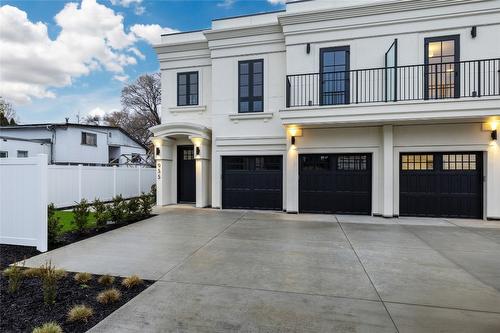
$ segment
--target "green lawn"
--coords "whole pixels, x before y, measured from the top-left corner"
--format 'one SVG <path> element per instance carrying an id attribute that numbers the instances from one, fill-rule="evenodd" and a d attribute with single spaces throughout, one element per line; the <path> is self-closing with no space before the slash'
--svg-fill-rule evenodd
<path id="1" fill-rule="evenodd" d="M 71 211 L 55 211 L 55 216 L 59 218 L 61 225 L 62 223 L 62 228 L 61 232 L 63 233 L 71 231 L 73 231 L 75 228 L 74 224 L 72 223 L 73 219 L 73 212 Z M 95 226 L 95 218 L 94 213 L 90 212 L 88 222 L 88 227 L 92 227 Z"/>

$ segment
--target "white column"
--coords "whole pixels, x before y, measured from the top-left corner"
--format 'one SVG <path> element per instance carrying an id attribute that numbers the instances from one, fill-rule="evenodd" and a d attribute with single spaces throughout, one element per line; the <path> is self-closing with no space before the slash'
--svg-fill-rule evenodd
<path id="1" fill-rule="evenodd" d="M 166 138 L 156 137 L 151 141 L 154 143 L 155 151 L 154 151 L 156 163 L 156 173 L 157 195 L 157 205 L 162 206 L 172 204 L 174 203 L 172 195 L 172 175 L 173 153 L 173 140 Z"/>
<path id="2" fill-rule="evenodd" d="M 39 237 L 37 243 L 37 249 L 42 252 L 46 252 L 48 249 L 47 209 L 48 203 L 48 158 L 46 154 L 38 154 L 39 164 L 40 194 L 40 218 L 41 220 L 39 226 L 40 228 L 38 233 Z"/>
<path id="3" fill-rule="evenodd" d="M 486 180 L 486 218 L 491 219 L 500 219 L 500 148 L 498 140 L 490 142 L 487 153 Z"/>
<path id="4" fill-rule="evenodd" d="M 210 141 L 204 138 L 194 137 L 190 137 L 190 140 L 194 143 L 195 156 L 196 164 L 195 162 L 196 185 L 196 207 L 201 208 L 209 206 L 210 176 L 209 178 L 210 166 L 211 148 Z"/>
<path id="5" fill-rule="evenodd" d="M 287 213 L 298 213 L 298 203 L 299 205 L 298 199 L 299 183 L 298 174 L 298 153 L 295 147 L 291 147 L 291 137 L 287 130 L 287 144 L 286 167 L 286 192 L 287 190 L 286 199 L 286 209 Z M 296 139 L 297 141 L 300 139 Z"/>
<path id="6" fill-rule="evenodd" d="M 393 125 L 384 125 L 383 128 L 383 217 L 394 217 L 394 208 L 393 204 L 394 188 L 393 170 L 394 156 L 393 152 L 394 148 L 393 131 Z"/>

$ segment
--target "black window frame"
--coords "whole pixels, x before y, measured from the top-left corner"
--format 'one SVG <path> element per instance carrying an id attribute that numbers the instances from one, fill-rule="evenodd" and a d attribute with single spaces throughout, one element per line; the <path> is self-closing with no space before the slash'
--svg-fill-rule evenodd
<path id="1" fill-rule="evenodd" d="M 254 59 L 252 60 L 244 60 L 238 62 L 238 113 L 247 113 L 264 112 L 264 59 Z M 254 91 L 253 76 L 254 74 L 253 67 L 255 63 L 261 63 L 262 71 L 262 92 L 261 96 L 254 96 Z M 248 97 L 241 97 L 241 64 L 248 64 Z M 262 106 L 262 110 L 254 111 L 254 102 L 261 102 Z M 248 111 L 241 111 L 241 102 L 248 102 Z"/>
<path id="2" fill-rule="evenodd" d="M 0 158 L 8 158 L 8 151 L 0 151 L 0 154 L 6 154 L 4 156 L 0 156 Z"/>
<path id="3" fill-rule="evenodd" d="M 330 47 L 320 48 L 320 64 L 319 71 L 320 79 L 319 86 L 320 94 L 319 101 L 320 105 L 339 105 L 350 104 L 350 45 L 343 45 L 345 46 Z M 331 103 L 331 104 L 323 102 L 323 77 L 324 73 L 329 73 L 327 72 L 323 72 L 324 64 L 324 58 L 323 54 L 327 52 L 335 52 L 337 51 L 345 51 L 347 56 L 346 57 L 345 62 L 344 97 L 344 103 Z"/>
<path id="4" fill-rule="evenodd" d="M 97 147 L 97 134 L 95 133 L 88 132 L 82 131 L 81 134 L 81 145 L 85 145 L 90 146 Z M 95 144 L 93 144 L 87 143 L 87 136 L 89 135 L 95 137 Z"/>
<path id="5" fill-rule="evenodd" d="M 177 73 L 177 106 L 194 106 L 199 105 L 199 72 L 197 71 L 191 71 L 187 72 L 181 72 Z M 186 83 L 184 84 L 186 87 L 186 103 L 181 105 L 180 100 L 180 95 L 179 93 L 181 84 L 180 83 L 180 77 L 182 76 L 185 75 L 186 77 Z M 190 77 L 192 74 L 196 74 L 196 91 L 195 93 L 191 92 L 191 86 Z M 191 96 L 193 96 L 196 95 L 196 103 L 191 103 Z"/>
<path id="6" fill-rule="evenodd" d="M 460 34 L 454 34 L 456 35 L 451 35 L 430 37 L 424 38 L 424 99 L 427 100 L 431 99 L 429 96 L 429 59 L 428 55 L 429 51 L 429 43 L 436 42 L 440 42 L 453 40 L 455 49 L 454 50 L 454 58 L 455 66 L 454 70 L 455 74 L 454 85 L 454 94 L 453 98 L 460 98 Z M 451 97 L 437 97 L 437 94 L 433 99 L 445 99 Z"/>

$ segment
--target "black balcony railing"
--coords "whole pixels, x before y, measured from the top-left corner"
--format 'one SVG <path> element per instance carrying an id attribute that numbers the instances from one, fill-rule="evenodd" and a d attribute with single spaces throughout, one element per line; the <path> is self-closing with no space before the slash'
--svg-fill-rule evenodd
<path id="1" fill-rule="evenodd" d="M 319 73 L 288 75 L 286 81 L 286 103 L 287 107 L 334 105 L 361 103 L 394 102 L 400 101 L 423 100 L 489 96 L 500 96 L 500 58 L 445 63 L 402 66 Z"/>

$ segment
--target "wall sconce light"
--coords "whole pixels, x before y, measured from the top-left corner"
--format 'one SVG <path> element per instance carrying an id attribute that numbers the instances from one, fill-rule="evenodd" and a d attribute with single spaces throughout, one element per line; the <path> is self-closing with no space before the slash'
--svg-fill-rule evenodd
<path id="1" fill-rule="evenodd" d="M 291 136 L 291 145 L 294 146 L 295 146 L 296 137 L 295 136 Z"/>
<path id="2" fill-rule="evenodd" d="M 471 37 L 474 38 L 477 36 L 477 27 L 475 26 L 474 25 L 471 29 Z"/>
<path id="3" fill-rule="evenodd" d="M 497 136 L 497 129 L 495 129 L 491 131 L 491 139 L 494 141 L 496 141 L 498 137 Z"/>
<path id="4" fill-rule="evenodd" d="M 309 54 L 310 54 L 311 48 L 311 47 L 310 43 L 307 43 L 306 48 L 306 53 Z"/>
<path id="5" fill-rule="evenodd" d="M 157 146 L 155 150 L 156 156 L 159 156 L 160 154 L 160 148 L 158 147 Z"/>
<path id="6" fill-rule="evenodd" d="M 195 149 L 196 156 L 199 157 L 200 155 L 200 147 L 197 146 Z"/>

